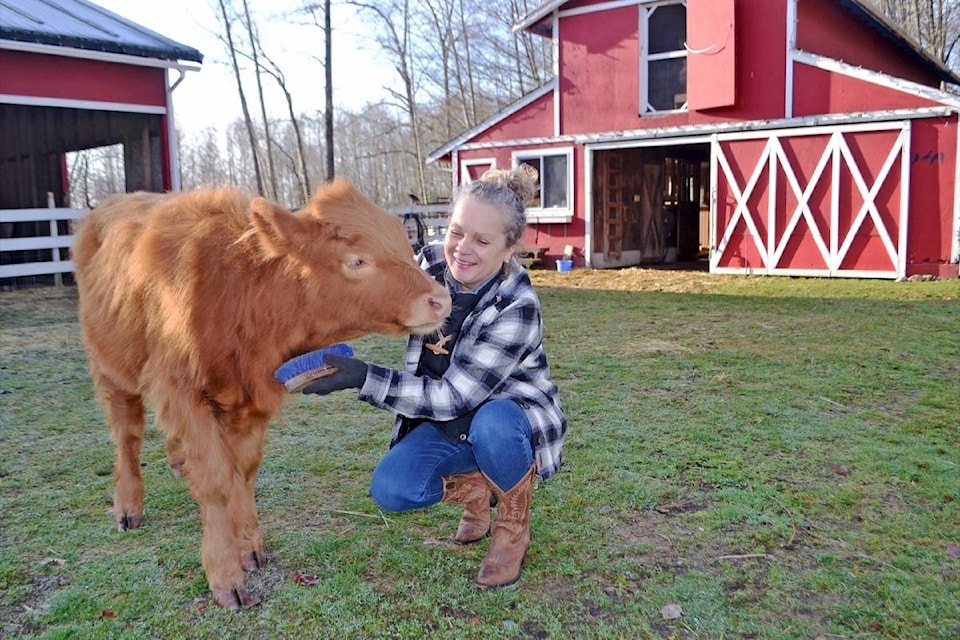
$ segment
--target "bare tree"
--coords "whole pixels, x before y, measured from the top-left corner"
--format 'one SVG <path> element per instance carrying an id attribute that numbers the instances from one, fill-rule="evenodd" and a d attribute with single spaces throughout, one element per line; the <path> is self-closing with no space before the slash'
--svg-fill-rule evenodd
<path id="1" fill-rule="evenodd" d="M 263 52 L 261 56 L 264 62 L 262 66 L 263 71 L 273 78 L 277 83 L 284 96 L 290 124 L 294 134 L 294 141 L 297 154 L 293 167 L 298 179 L 301 195 L 304 202 L 309 198 L 310 188 L 309 173 L 306 162 L 306 155 L 304 147 L 304 142 L 299 121 L 295 112 L 293 102 L 293 97 L 288 88 L 285 76 L 278 65 Z M 277 151 L 282 152 L 282 147 L 277 146 Z M 268 145 L 271 140 L 268 136 Z"/>
<path id="2" fill-rule="evenodd" d="M 238 60 L 238 55 L 232 33 L 232 21 L 228 13 L 225 0 L 218 0 L 220 11 L 220 17 L 223 21 L 222 26 L 224 31 L 223 35 L 226 41 L 239 96 L 243 115 L 249 141 L 256 181 L 257 193 L 265 195 L 264 187 L 260 167 L 259 157 L 257 149 L 257 141 L 244 90 Z"/>
<path id="3" fill-rule="evenodd" d="M 261 78 L 262 67 L 259 61 L 259 51 L 261 47 L 256 27 L 251 19 L 248 0 L 242 0 L 245 21 L 250 43 L 250 54 L 252 59 L 263 126 L 265 145 L 265 155 L 270 181 L 270 188 L 269 192 L 272 198 L 277 199 L 277 177 L 273 159 L 270 126 L 265 103 L 265 98 Z"/>
<path id="4" fill-rule="evenodd" d="M 412 16 L 410 0 L 389 0 L 377 4 L 358 2 L 350 3 L 372 16 L 379 44 L 390 57 L 402 85 L 402 91 L 388 90 L 395 101 L 404 111 L 408 119 L 409 128 L 417 166 L 418 180 L 418 194 L 421 200 L 426 200 L 426 179 L 424 173 L 425 155 L 420 127 L 417 96 L 419 70 L 414 50 Z"/>
<path id="5" fill-rule="evenodd" d="M 879 0 L 877 4 L 879 9 L 893 21 L 901 26 L 907 34 L 914 38 L 930 56 L 956 70 L 960 65 L 960 8 L 960 0 Z"/>

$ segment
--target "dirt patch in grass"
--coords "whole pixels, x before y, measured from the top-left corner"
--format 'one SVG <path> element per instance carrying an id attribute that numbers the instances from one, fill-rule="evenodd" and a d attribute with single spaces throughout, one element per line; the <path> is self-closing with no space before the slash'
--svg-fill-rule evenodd
<path id="1" fill-rule="evenodd" d="M 720 282 L 747 278 L 747 276 L 723 276 L 713 275 L 701 270 L 675 270 L 633 267 L 629 268 L 604 270 L 586 269 L 575 269 L 566 273 L 544 270 L 529 270 L 531 279 L 536 286 L 625 291 L 646 291 L 688 293 L 708 293 L 714 291 Z"/>

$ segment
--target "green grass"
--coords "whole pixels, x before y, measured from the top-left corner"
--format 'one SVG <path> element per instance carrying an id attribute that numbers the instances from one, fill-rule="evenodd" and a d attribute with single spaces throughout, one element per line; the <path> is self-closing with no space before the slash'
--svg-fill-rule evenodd
<path id="1" fill-rule="evenodd" d="M 536 274 L 545 311 L 548 353 L 571 425 L 562 473 L 537 489 L 533 505 L 531 548 L 518 586 L 486 592 L 471 585 L 487 544 L 459 548 L 448 543 L 460 514 L 446 505 L 407 514 L 382 514 L 366 494 L 370 473 L 388 443 L 391 417 L 340 393 L 324 398 L 293 398 L 272 428 L 257 489 L 261 526 L 273 563 L 247 580 L 264 604 L 239 614 L 212 607 L 199 560 L 200 514 L 183 483 L 167 473 L 160 429 L 150 428 L 143 450 L 147 518 L 137 532 L 117 533 L 110 517 L 113 448 L 87 374 L 72 288 L 0 293 L 0 637 L 73 638 L 784 638 L 956 638 L 960 628 L 960 279 L 921 283 L 726 277 L 631 270 L 602 273 Z M 403 340 L 371 336 L 351 343 L 362 358 L 395 366 L 402 360 Z M 682 606 L 682 617 L 668 621 L 659 612 L 670 602 Z M 295 584 L 294 571 L 319 576 L 315 587 Z"/>

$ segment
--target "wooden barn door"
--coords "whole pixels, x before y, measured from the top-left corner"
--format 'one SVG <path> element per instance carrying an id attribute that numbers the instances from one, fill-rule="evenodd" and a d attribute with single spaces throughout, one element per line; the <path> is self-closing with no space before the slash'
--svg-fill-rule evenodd
<path id="1" fill-rule="evenodd" d="M 906 269 L 906 238 L 909 188 L 910 122 L 814 127 L 720 135 L 715 138 L 711 169 L 711 183 L 717 186 L 711 209 L 711 251 L 710 268 L 713 272 L 890 278 L 903 277 Z"/>
<path id="2" fill-rule="evenodd" d="M 641 260 L 646 261 L 659 261 L 663 259 L 665 253 L 664 228 L 664 165 L 663 161 L 644 163 L 643 168 L 641 188 L 640 224 L 641 234 Z"/>
<path id="3" fill-rule="evenodd" d="M 598 184 L 602 186 L 598 191 L 598 200 L 596 208 L 598 212 L 596 232 L 600 242 L 600 249 L 606 261 L 616 261 L 622 256 L 624 227 L 627 216 L 627 208 L 623 156 L 616 152 L 606 152 L 597 155 L 597 172 Z"/>

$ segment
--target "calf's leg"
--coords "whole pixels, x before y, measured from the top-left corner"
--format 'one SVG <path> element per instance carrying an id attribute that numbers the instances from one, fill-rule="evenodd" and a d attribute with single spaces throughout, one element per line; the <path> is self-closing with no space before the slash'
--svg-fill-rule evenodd
<path id="1" fill-rule="evenodd" d="M 99 385 L 103 393 L 107 422 L 116 445 L 116 455 L 114 467 L 115 490 L 114 499 L 114 516 L 119 531 L 139 528 L 142 521 L 144 495 L 140 461 L 140 456 L 145 428 L 145 413 L 143 400 L 141 396 L 110 387 L 108 382 L 101 378 Z"/>
<path id="2" fill-rule="evenodd" d="M 255 422 L 247 427 L 243 436 L 236 434 L 232 439 L 234 453 L 239 471 L 238 483 L 231 495 L 232 500 L 231 509 L 236 516 L 242 568 L 247 571 L 257 570 L 266 566 L 267 560 L 260 531 L 255 498 L 255 488 L 259 468 L 262 461 L 267 422 Z"/>
<path id="3" fill-rule="evenodd" d="M 192 495 L 200 507 L 203 530 L 201 558 L 210 588 L 217 604 L 235 610 L 251 607 L 260 602 L 245 589 L 242 567 L 236 494 L 237 488 L 243 486 L 243 476 L 238 467 L 234 452 L 238 444 L 233 433 L 225 429 L 206 408 L 196 407 L 189 418 L 177 432 L 180 439 L 180 451 L 184 459 L 183 470 Z"/>

